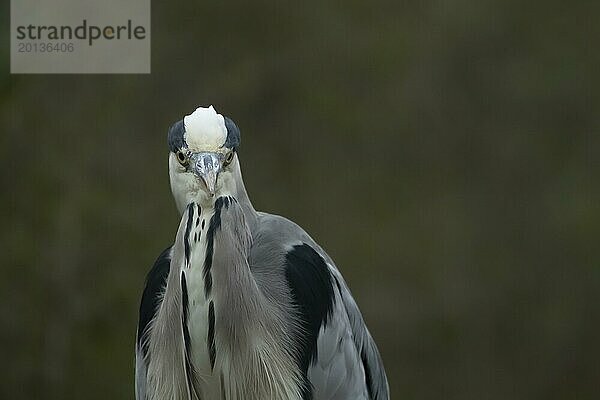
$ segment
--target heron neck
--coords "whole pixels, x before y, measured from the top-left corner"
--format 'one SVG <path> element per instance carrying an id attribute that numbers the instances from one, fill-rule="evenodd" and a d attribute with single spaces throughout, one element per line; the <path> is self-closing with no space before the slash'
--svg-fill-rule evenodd
<path id="1" fill-rule="evenodd" d="M 253 232 L 257 223 L 258 213 L 254 208 L 250 200 L 245 187 L 242 176 L 241 169 L 238 162 L 235 168 L 234 172 L 234 176 L 236 183 L 237 194 L 236 192 L 235 196 L 241 206 L 243 210 L 246 221 L 251 232 Z"/>

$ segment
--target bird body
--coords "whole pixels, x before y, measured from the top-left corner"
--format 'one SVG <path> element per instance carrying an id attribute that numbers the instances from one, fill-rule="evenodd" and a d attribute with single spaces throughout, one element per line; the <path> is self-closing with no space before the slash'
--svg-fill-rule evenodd
<path id="1" fill-rule="evenodd" d="M 169 136 L 171 189 L 182 215 L 173 246 L 163 252 L 148 275 L 141 303 L 136 346 L 136 395 L 138 400 L 171 399 L 226 400 L 335 400 L 348 399 L 380 400 L 389 398 L 387 380 L 379 354 L 345 282 L 331 259 L 303 229 L 283 217 L 255 211 L 244 188 L 236 151 L 239 144 L 239 131 L 232 121 L 221 116 L 211 108 L 200 108 L 172 127 Z"/>

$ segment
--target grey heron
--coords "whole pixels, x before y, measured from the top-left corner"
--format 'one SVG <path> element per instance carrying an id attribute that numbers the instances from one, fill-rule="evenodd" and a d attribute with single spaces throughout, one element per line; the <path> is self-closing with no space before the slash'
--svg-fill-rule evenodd
<path id="1" fill-rule="evenodd" d="M 182 215 L 173 245 L 162 252 L 148 274 L 141 301 L 136 343 L 136 399 L 141 400 L 226 400 L 244 399 L 249 400 L 381 400 L 389 398 L 389 388 L 380 355 L 345 281 L 331 258 L 301 227 L 283 217 L 255 211 L 243 183 L 237 151 L 240 144 L 240 132 L 233 120 L 218 113 L 211 107 L 200 107 L 173 125 L 168 131 L 170 185 L 176 205 Z"/>

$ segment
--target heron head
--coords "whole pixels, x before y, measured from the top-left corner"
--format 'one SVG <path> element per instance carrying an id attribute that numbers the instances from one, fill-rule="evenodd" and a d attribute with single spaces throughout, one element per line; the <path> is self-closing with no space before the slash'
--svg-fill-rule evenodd
<path id="1" fill-rule="evenodd" d="M 198 107 L 194 112 L 172 125 L 168 135 L 168 142 L 170 150 L 169 159 L 169 171 L 171 187 L 178 208 L 181 212 L 190 202 L 194 201 L 200 204 L 211 204 L 218 196 L 235 194 L 236 188 L 235 178 L 233 173 L 238 166 L 238 161 L 236 153 L 240 140 L 239 130 L 232 120 L 216 112 L 214 107 Z"/>

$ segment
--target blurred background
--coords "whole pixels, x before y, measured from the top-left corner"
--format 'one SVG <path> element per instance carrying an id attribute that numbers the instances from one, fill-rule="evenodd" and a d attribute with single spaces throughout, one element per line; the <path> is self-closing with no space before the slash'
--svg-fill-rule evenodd
<path id="1" fill-rule="evenodd" d="M 145 276 L 157 255 L 172 242 L 179 219 L 168 187 L 166 133 L 170 124 L 201 105 L 211 105 L 237 122 L 242 132 L 241 159 L 246 185 L 256 208 L 289 217 L 307 229 L 337 261 L 383 354 L 393 399 L 597 399 L 600 388 L 600 267 L 600 164 L 598 159 L 600 140 L 600 2 L 522 1 L 513 0 L 286 2 L 232 0 L 227 2 L 189 1 L 153 2 L 151 75 L 8 75 L 8 1 L 3 2 L 0 89 L 1 226 L 0 333 L 4 366 L 0 383 L 1 399 L 128 399 L 133 397 L 133 349 L 139 300 Z"/>

